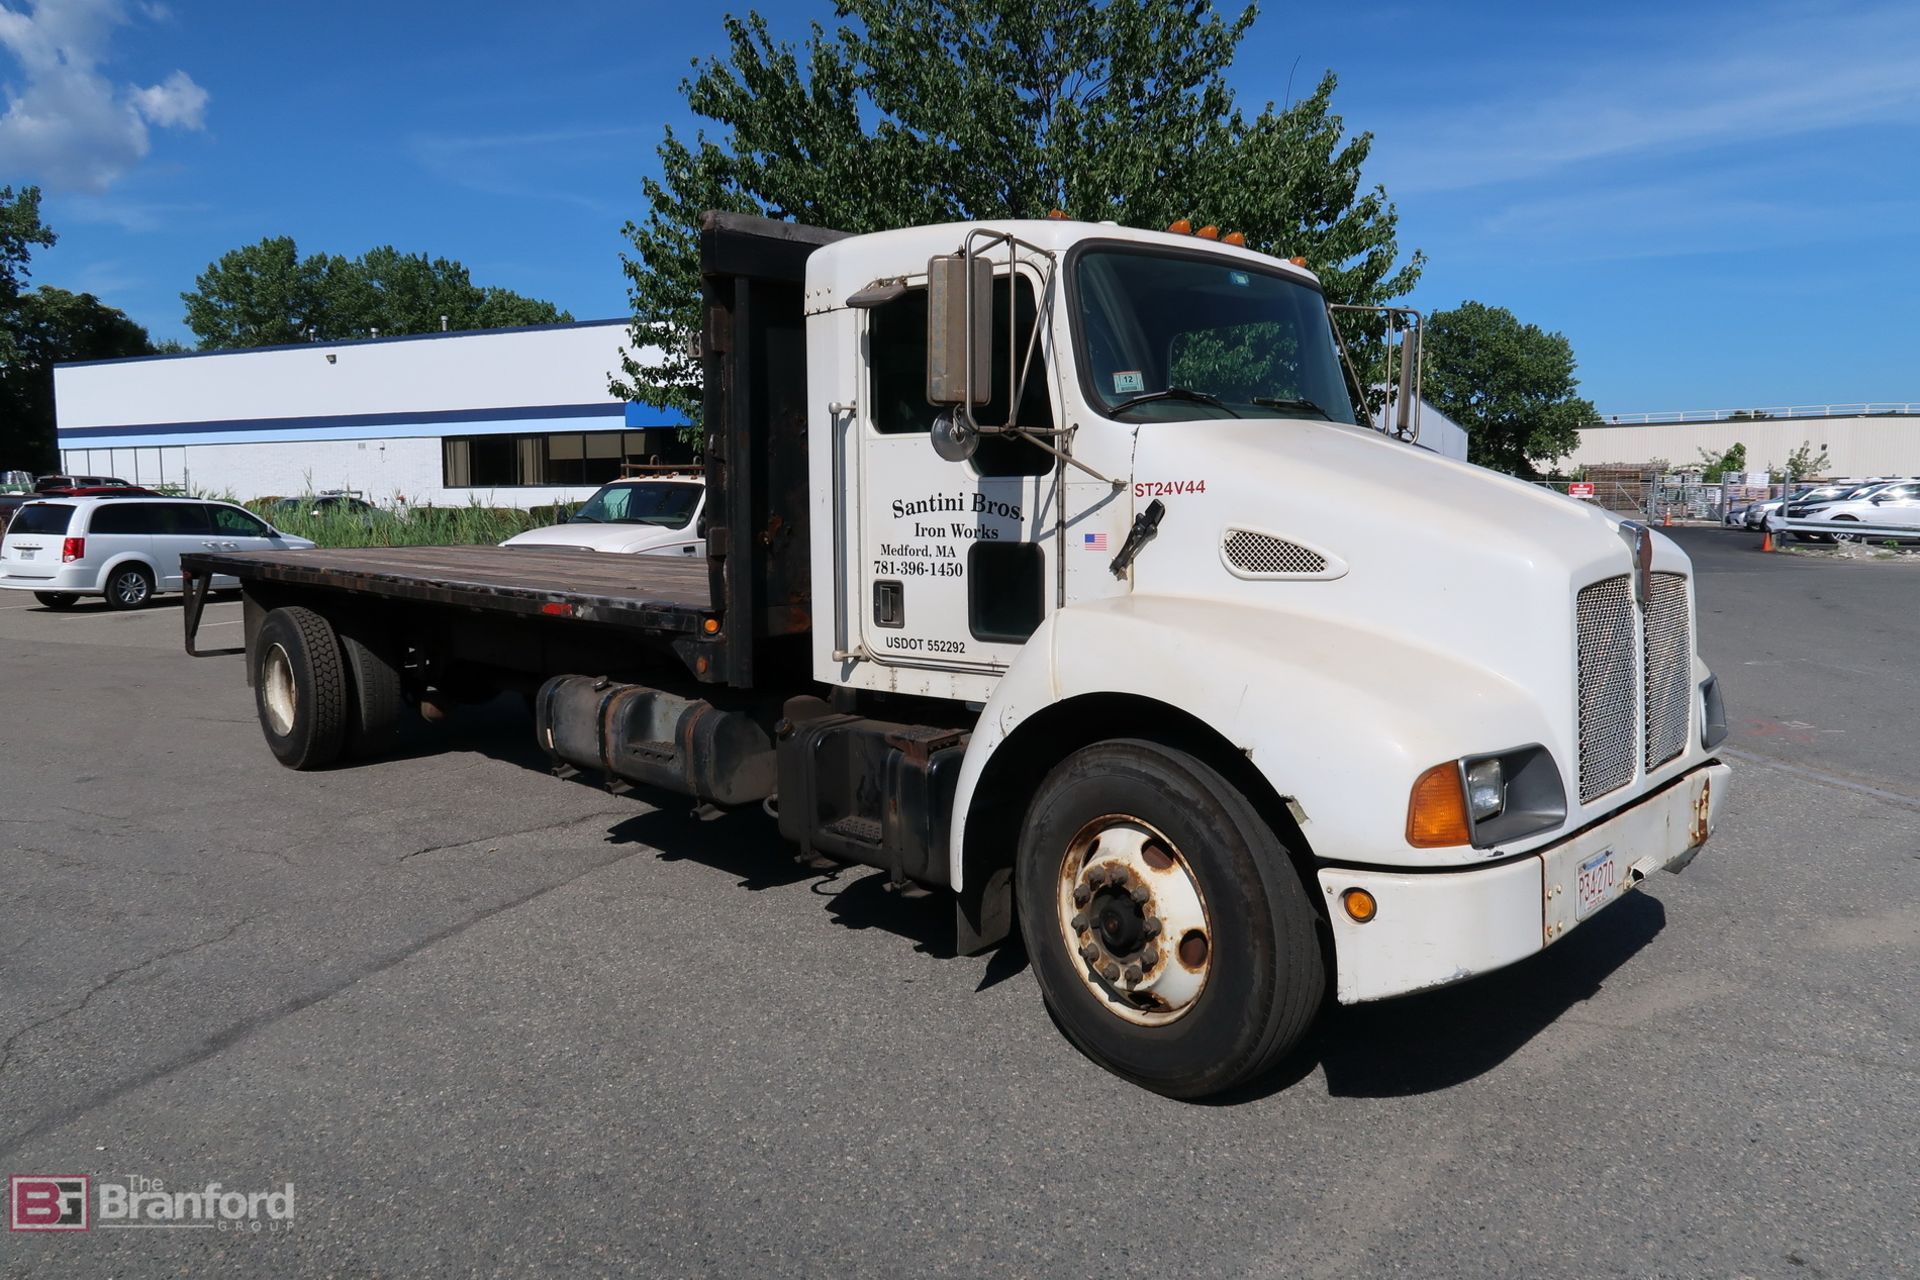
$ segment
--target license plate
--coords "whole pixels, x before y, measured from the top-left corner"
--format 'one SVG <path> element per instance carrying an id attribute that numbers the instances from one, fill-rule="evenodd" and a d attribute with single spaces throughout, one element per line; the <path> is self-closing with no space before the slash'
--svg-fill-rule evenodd
<path id="1" fill-rule="evenodd" d="M 28 548 L 19 548 L 19 558 L 24 561 L 34 559 L 36 555 L 36 550 Z"/>
<path id="2" fill-rule="evenodd" d="M 1582 919 L 1614 897 L 1620 879 L 1616 851 L 1609 849 L 1590 857 L 1579 865 L 1577 877 L 1577 919 Z"/>

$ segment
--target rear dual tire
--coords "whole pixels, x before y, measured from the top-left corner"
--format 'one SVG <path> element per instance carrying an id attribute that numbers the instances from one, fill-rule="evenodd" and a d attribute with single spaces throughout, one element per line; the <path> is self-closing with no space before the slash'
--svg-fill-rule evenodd
<path id="1" fill-rule="evenodd" d="M 1044 999 L 1063 1032 L 1086 1054 L 1123 1078 L 1171 1097 L 1201 1097 L 1252 1082 L 1273 1068 L 1303 1038 L 1318 1014 L 1328 986 L 1316 914 L 1287 849 L 1246 799 L 1214 769 L 1186 752 L 1145 740 L 1113 740 L 1077 751 L 1042 783 L 1024 824 L 1014 876 L 1021 928 Z"/>
<path id="2" fill-rule="evenodd" d="M 298 770 L 322 769 L 344 756 L 367 759 L 386 749 L 397 735 L 404 703 L 399 666 L 390 647 L 371 632 L 338 633 L 326 617 L 302 606 L 289 606 L 271 610 L 263 620 L 253 650 L 256 711 L 270 750 L 283 765 Z"/>

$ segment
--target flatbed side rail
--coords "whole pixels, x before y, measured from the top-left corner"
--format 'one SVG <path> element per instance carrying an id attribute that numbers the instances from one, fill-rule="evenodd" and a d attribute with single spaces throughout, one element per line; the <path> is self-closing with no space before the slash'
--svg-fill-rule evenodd
<path id="1" fill-rule="evenodd" d="M 195 571 L 183 564 L 182 573 L 184 649 L 190 657 L 231 656 L 245 653 L 244 647 L 205 649 L 198 647 L 197 636 L 207 597 L 211 589 L 212 575 Z"/>

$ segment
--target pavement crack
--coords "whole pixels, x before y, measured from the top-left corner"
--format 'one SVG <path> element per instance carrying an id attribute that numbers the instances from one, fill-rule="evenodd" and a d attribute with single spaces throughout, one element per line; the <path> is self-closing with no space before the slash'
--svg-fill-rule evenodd
<path id="1" fill-rule="evenodd" d="M 151 956 L 135 964 L 111 971 L 92 986 L 77 1003 L 29 1023 L 0 1043 L 0 1076 L 4 1074 L 12 1060 L 16 1044 L 31 1032 L 74 1016 L 85 1010 L 97 996 L 128 977 L 163 961 L 186 955 L 231 939 L 243 928 L 258 918 L 258 913 L 245 917 L 219 934 Z"/>

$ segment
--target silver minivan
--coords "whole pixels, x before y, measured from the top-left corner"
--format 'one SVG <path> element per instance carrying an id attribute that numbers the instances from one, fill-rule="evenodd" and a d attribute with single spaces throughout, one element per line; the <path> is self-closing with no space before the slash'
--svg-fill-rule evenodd
<path id="1" fill-rule="evenodd" d="M 316 543 L 281 533 L 238 505 L 192 499 L 74 497 L 31 502 L 21 507 L 0 542 L 0 589 L 30 591 L 49 609 L 68 609 L 82 596 L 103 596 L 111 609 L 132 609 L 146 606 L 157 592 L 178 591 L 182 584 L 180 558 L 184 552 L 314 548 Z M 215 576 L 215 588 L 238 586 L 235 579 Z"/>

